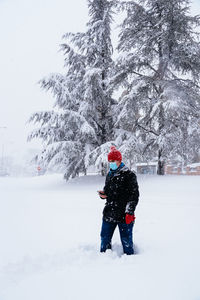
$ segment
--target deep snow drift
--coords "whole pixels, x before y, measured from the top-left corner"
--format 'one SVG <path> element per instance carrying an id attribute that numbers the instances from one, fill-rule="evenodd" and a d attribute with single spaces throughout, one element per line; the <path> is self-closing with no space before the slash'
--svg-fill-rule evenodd
<path id="1" fill-rule="evenodd" d="M 109 251 L 104 254 L 99 254 L 101 220 L 104 201 L 99 198 L 96 191 L 103 187 L 105 178 L 98 176 L 89 176 L 78 178 L 67 183 L 63 180 L 61 174 L 29 178 L 0 178 L 0 234 L 1 238 L 0 255 L 0 300 L 53 300 L 106 299 L 167 300 L 200 300 L 200 289 L 199 285 L 200 271 L 200 242 L 199 238 L 200 218 L 200 177 L 184 176 L 150 176 L 138 177 L 140 192 L 140 199 L 136 212 L 136 222 L 134 228 L 134 242 L 137 255 L 131 256 L 122 255 L 122 250 L 117 229 L 114 235 L 113 240 L 113 252 Z"/>

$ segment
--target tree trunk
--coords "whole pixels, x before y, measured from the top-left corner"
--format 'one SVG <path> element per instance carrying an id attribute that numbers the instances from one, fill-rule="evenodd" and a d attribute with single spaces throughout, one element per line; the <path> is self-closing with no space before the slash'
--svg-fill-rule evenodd
<path id="1" fill-rule="evenodd" d="M 164 175 L 165 173 L 165 163 L 163 159 L 162 158 L 162 151 L 163 150 L 159 149 L 158 154 L 158 164 L 157 171 L 157 175 Z"/>
<path id="2" fill-rule="evenodd" d="M 102 161 L 101 166 L 101 174 L 102 176 L 106 176 L 107 172 L 107 165 L 105 165 Z"/>

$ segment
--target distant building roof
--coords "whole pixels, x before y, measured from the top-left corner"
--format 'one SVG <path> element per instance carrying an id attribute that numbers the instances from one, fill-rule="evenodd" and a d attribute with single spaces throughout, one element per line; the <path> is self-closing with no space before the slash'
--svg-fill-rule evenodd
<path id="1" fill-rule="evenodd" d="M 157 166 L 157 162 L 150 162 L 146 163 L 142 162 L 144 163 L 136 163 L 136 166 Z"/>
<path id="2" fill-rule="evenodd" d="M 195 163 L 188 165 L 187 166 L 187 167 L 191 167 L 194 168 L 200 166 L 200 161 L 199 163 Z"/>

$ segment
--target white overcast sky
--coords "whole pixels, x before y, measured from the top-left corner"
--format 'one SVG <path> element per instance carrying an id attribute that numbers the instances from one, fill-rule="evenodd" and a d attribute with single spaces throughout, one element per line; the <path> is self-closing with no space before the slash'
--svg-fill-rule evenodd
<path id="1" fill-rule="evenodd" d="M 62 52 L 58 52 L 60 43 L 62 43 L 62 35 L 67 32 L 71 31 L 76 32 L 85 30 L 85 25 L 88 19 L 87 0 L 0 0 L 0 145 L 1 146 L 2 142 L 9 152 L 20 151 L 38 145 L 38 143 L 26 143 L 27 134 L 29 129 L 25 123 L 31 114 L 33 112 L 47 109 L 51 109 L 54 101 L 51 95 L 40 89 L 39 85 L 37 84 L 38 80 L 52 72 L 63 72 L 63 57 Z M 193 0 L 191 4 L 192 6 L 192 14 L 200 14 L 200 0 Z M 7 127 L 7 129 L 1 128 L 2 127 Z"/>

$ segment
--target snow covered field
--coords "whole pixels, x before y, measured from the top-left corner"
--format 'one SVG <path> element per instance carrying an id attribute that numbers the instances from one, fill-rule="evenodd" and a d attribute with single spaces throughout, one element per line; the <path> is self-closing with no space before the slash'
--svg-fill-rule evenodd
<path id="1" fill-rule="evenodd" d="M 0 178 L 0 300 L 50 300 L 109 299 L 162 300 L 200 300 L 199 280 L 200 276 L 200 242 L 199 238 L 200 218 L 200 177 L 180 176 L 168 176 L 160 177 L 156 176 L 138 177 L 140 192 L 140 201 L 136 211 L 136 221 L 134 229 L 134 239 L 136 255 L 132 256 L 122 255 L 122 250 L 117 229 L 113 238 L 113 252 L 109 251 L 104 254 L 99 253 L 100 239 L 99 235 L 104 201 L 99 198 L 96 191 L 102 188 L 104 183 L 104 178 L 97 176 L 82 177 L 71 181 L 66 184 L 61 175 L 50 175 L 32 178 Z"/>

